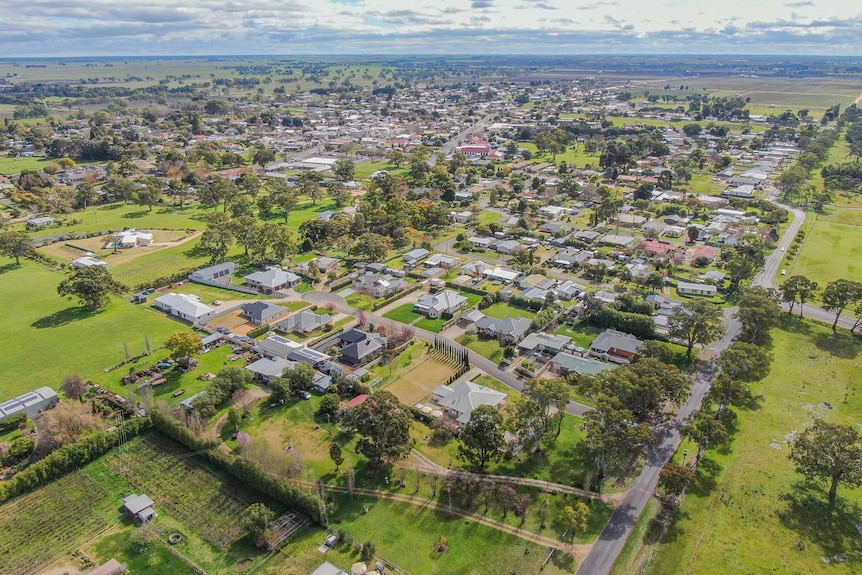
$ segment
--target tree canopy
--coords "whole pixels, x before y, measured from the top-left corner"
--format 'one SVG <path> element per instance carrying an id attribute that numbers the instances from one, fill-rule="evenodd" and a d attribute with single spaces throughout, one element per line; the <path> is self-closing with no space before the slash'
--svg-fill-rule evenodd
<path id="1" fill-rule="evenodd" d="M 835 503 L 839 483 L 854 487 L 862 484 L 862 438 L 857 430 L 849 425 L 829 423 L 817 418 L 813 425 L 803 431 L 793 444 L 789 457 L 794 464 L 797 472 L 803 475 L 808 481 L 825 480 L 830 482 L 828 496 L 830 505 Z"/>
<path id="2" fill-rule="evenodd" d="M 357 444 L 357 451 L 367 457 L 372 465 L 378 465 L 385 460 L 395 460 L 407 458 L 415 442 L 410 436 L 413 420 L 412 414 L 391 392 L 379 391 L 369 396 L 362 404 L 351 409 L 346 413 L 343 422 L 344 427 L 363 436 Z"/>
<path id="3" fill-rule="evenodd" d="M 104 308 L 110 300 L 110 294 L 120 294 L 126 290 L 126 286 L 114 280 L 107 268 L 100 266 L 91 266 L 76 270 L 66 279 L 61 282 L 57 288 L 58 294 L 69 298 L 77 297 L 80 302 L 93 310 L 98 310 Z"/>

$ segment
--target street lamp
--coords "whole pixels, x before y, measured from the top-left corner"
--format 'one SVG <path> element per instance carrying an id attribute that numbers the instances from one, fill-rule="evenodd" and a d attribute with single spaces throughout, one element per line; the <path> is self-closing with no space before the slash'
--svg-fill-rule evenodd
<path id="1" fill-rule="evenodd" d="M 686 459 L 688 455 L 688 451 L 689 450 L 685 449 L 683 451 L 683 459 L 682 464 L 684 467 L 686 463 Z"/>

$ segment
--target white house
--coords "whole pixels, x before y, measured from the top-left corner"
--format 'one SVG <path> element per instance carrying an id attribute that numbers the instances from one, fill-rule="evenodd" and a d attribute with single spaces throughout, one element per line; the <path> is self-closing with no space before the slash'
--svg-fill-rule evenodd
<path id="1" fill-rule="evenodd" d="M 680 295 L 691 295 L 714 296 L 717 292 L 717 287 L 710 284 L 700 284 L 683 282 L 679 282 L 677 286 L 677 290 Z"/>
<path id="2" fill-rule="evenodd" d="M 297 275 L 274 267 L 263 271 L 255 272 L 244 277 L 245 281 L 247 285 L 266 294 L 272 294 L 280 290 L 293 287 L 301 283 L 301 278 Z"/>
<path id="3" fill-rule="evenodd" d="M 135 229 L 131 229 L 113 234 L 113 240 L 116 244 L 116 247 L 123 249 L 136 247 L 137 246 L 147 246 L 151 244 L 153 240 L 153 235 L 151 232 L 139 231 Z"/>
<path id="4" fill-rule="evenodd" d="M 33 416 L 44 410 L 52 407 L 58 403 L 59 399 L 57 393 L 50 387 L 44 386 L 32 391 L 28 392 L 12 399 L 0 403 L 0 421 L 23 413 L 29 416 Z"/>
<path id="5" fill-rule="evenodd" d="M 420 297 L 414 306 L 414 311 L 425 315 L 430 318 L 438 318 L 445 314 L 454 314 L 465 306 L 467 302 L 467 298 L 451 290 L 445 290 L 436 294 L 427 294 Z"/>
<path id="6" fill-rule="evenodd" d="M 154 299 L 154 307 L 172 315 L 193 323 L 202 317 L 214 311 L 214 309 L 200 302 L 200 297 L 190 294 L 180 294 L 170 293 Z"/>

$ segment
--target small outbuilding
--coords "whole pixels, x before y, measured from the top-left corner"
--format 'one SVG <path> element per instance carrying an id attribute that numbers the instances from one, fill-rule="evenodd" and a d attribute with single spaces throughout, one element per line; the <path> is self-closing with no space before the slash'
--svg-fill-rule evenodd
<path id="1" fill-rule="evenodd" d="M 144 523 L 156 518 L 157 514 L 154 509 L 154 501 L 144 494 L 137 495 L 133 494 L 124 498 L 124 510 L 131 519 Z"/>

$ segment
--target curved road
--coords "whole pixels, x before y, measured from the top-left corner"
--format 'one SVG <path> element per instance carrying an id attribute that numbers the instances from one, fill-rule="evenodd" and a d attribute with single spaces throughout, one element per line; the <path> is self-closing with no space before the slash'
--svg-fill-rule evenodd
<path id="1" fill-rule="evenodd" d="M 353 308 L 347 304 L 341 296 L 327 292 L 313 291 L 302 294 L 302 299 L 310 303 L 324 306 L 332 304 L 337 311 L 354 317 L 363 312 L 368 321 L 394 329 L 408 327 L 414 331 L 416 337 L 432 342 L 440 336 L 432 332 L 367 312 Z M 470 363 L 481 370 L 496 378 L 509 387 L 518 391 L 522 391 L 524 387 L 524 381 L 512 372 L 502 369 L 499 365 L 453 341 L 447 340 L 457 352 L 467 351 Z M 590 408 L 585 405 L 570 401 L 566 409 L 568 413 L 582 417 Z"/>

